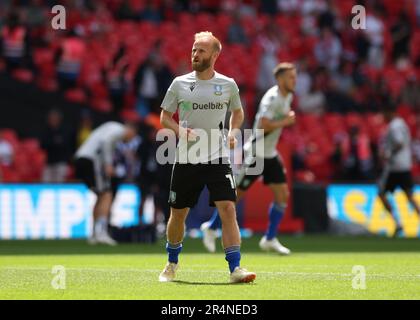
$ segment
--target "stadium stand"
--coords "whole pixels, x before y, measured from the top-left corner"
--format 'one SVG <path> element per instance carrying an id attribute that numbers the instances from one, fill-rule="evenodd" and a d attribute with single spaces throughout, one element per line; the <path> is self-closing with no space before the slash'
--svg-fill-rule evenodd
<path id="1" fill-rule="evenodd" d="M 158 54 L 174 75 L 187 67 L 191 41 L 195 32 L 209 29 L 222 40 L 224 53 L 218 61 L 217 70 L 234 78 L 240 87 L 249 125 L 254 117 L 261 89 L 257 83 L 262 64 L 271 53 L 277 61 L 293 60 L 299 65 L 306 64 L 311 83 L 315 83 L 325 97 L 324 113 L 318 114 L 298 112 L 298 126 L 285 132 L 282 143 L 289 144 L 303 159 L 302 165 L 295 169 L 295 179 L 302 180 L 330 181 L 334 179 L 342 179 L 332 160 L 340 135 L 348 139 L 351 128 L 357 127 L 369 141 L 373 151 L 378 147 L 385 122 L 379 111 L 389 105 L 397 105 L 399 113 L 409 124 L 413 137 L 417 136 L 420 126 L 420 102 L 406 97 L 410 95 L 409 88 L 413 87 L 412 92 L 419 88 L 420 70 L 420 30 L 414 1 L 398 1 L 388 0 L 367 2 L 368 22 L 375 25 L 375 34 L 350 28 L 352 7 L 357 2 L 353 0 L 331 1 L 286 1 L 270 13 L 261 3 L 253 1 L 154 1 L 134 0 L 62 1 L 67 10 L 67 29 L 74 31 L 86 46 L 86 52 L 82 55 L 81 68 L 74 88 L 61 91 L 57 76 L 59 51 L 68 32 L 54 30 L 50 27 L 51 9 L 46 1 L 13 1 L 0 15 L 2 30 L 2 44 L 5 44 L 5 30 L 9 13 L 18 11 L 29 36 L 31 62 L 8 71 L 6 58 L 0 59 L 0 71 L 19 81 L 33 85 L 42 91 L 59 94 L 70 103 L 86 105 L 96 113 L 111 114 L 114 108 L 103 72 L 110 64 L 121 46 L 126 48 L 124 56 L 128 65 L 124 75 L 129 87 L 125 92 L 119 118 L 137 118 L 137 89 L 133 84 L 136 70 L 150 55 L 159 42 Z M 38 181 L 45 162 L 45 155 L 35 139 L 20 139 L 13 129 L 2 129 L 4 135 L 12 144 L 16 154 L 13 166 L 3 173 L 3 181 Z M 333 70 L 316 58 L 316 46 L 320 44 L 322 28 L 328 28 L 338 41 L 340 66 L 349 63 L 350 68 Z M 229 42 L 229 29 L 234 20 L 235 12 L 238 17 L 246 42 Z M 156 126 L 160 126 L 152 111 L 147 121 Z M 34 11 L 40 21 L 35 29 L 31 25 Z M 405 33 L 403 39 L 395 37 L 395 32 L 402 29 Z M 420 171 L 420 162 L 412 169 L 418 178 Z M 30 160 L 35 164 L 29 169 L 23 164 Z M 298 111 L 300 96 L 296 96 L 295 106 Z M 372 63 L 371 57 L 376 54 L 380 59 Z M 379 163 L 374 162 L 374 172 L 378 171 Z M 400 20 L 402 12 L 406 15 L 407 21 Z M 378 40 L 380 52 L 374 52 Z M 395 53 L 396 45 L 404 49 Z M 275 34 L 267 32 L 274 27 Z"/>

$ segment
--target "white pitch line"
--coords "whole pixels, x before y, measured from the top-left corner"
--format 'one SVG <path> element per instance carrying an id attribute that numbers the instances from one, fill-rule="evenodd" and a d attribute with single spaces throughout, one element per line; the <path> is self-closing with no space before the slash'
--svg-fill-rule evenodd
<path id="1" fill-rule="evenodd" d="M 315 277 L 332 277 L 353 278 L 354 274 L 350 273 L 306 272 L 289 272 L 285 271 L 281 272 L 259 271 L 257 275 L 276 276 L 283 277 L 292 276 Z M 83 268 L 66 267 L 65 271 L 84 272 L 120 273 L 159 273 L 162 269 L 148 269 L 126 268 L 121 269 L 105 268 L 97 268 L 93 267 Z M 375 278 L 396 279 L 400 278 L 413 279 L 420 279 L 420 274 L 407 274 L 403 275 L 399 274 L 384 274 L 372 273 L 366 272 L 366 278 Z M 41 271 L 50 272 L 52 269 L 45 267 L 1 267 L 0 271 L 5 271 L 9 272 L 14 271 L 18 272 L 21 271 Z M 227 274 L 227 271 L 215 270 L 205 270 L 183 269 L 179 269 L 179 273 L 185 272 L 192 273 L 209 273 Z"/>

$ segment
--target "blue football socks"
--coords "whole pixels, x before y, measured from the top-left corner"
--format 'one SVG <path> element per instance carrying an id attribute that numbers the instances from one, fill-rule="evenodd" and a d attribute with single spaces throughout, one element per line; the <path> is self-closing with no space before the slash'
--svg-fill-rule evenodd
<path id="1" fill-rule="evenodd" d="M 266 235 L 267 240 L 271 240 L 276 237 L 278 227 L 284 215 L 285 209 L 286 209 L 286 205 L 280 205 L 276 203 L 272 203 L 272 204 L 269 211 L 269 224 L 268 229 L 265 235 Z"/>
<path id="2" fill-rule="evenodd" d="M 232 246 L 224 249 L 226 255 L 225 260 L 228 262 L 229 266 L 230 273 L 231 273 L 236 269 L 234 268 L 239 267 L 240 263 L 241 256 L 240 251 L 240 246 Z"/>
<path id="3" fill-rule="evenodd" d="M 178 263 L 178 256 L 182 250 L 182 242 L 174 244 L 167 242 L 166 245 L 166 250 L 168 253 L 168 261 L 171 263 Z"/>

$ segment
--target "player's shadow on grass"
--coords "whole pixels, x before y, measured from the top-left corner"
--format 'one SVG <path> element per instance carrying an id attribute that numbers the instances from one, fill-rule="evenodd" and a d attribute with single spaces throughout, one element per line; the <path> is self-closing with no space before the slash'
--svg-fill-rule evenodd
<path id="1" fill-rule="evenodd" d="M 247 285 L 243 283 L 238 283 L 220 282 L 205 282 L 191 281 L 177 280 L 172 281 L 177 284 L 184 285 L 192 285 L 197 286 L 195 285 L 200 285 L 207 286 L 205 285 L 212 286 L 223 286 L 242 285 Z"/>

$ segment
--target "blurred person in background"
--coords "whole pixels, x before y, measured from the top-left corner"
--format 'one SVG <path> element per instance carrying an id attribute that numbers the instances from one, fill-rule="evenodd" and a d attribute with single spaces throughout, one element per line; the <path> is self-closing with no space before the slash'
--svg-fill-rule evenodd
<path id="1" fill-rule="evenodd" d="M 308 67 L 308 59 L 303 58 L 299 61 L 297 65 L 298 71 L 299 69 L 298 76 L 296 86 L 296 94 L 299 98 L 309 93 L 313 84 L 313 80 Z"/>
<path id="2" fill-rule="evenodd" d="M 146 0 L 145 7 L 141 11 L 139 14 L 138 18 L 142 21 L 146 21 L 158 24 L 162 19 L 161 14 L 159 7 L 155 1 L 150 0 Z"/>
<path id="3" fill-rule="evenodd" d="M 1 55 L 5 61 L 8 72 L 10 72 L 16 69 L 30 64 L 30 49 L 28 32 L 25 26 L 21 25 L 19 14 L 18 12 L 13 11 L 8 15 L 6 25 L 1 29 L 0 36 L 0 45 Z"/>
<path id="4" fill-rule="evenodd" d="M 42 46 L 46 44 L 45 41 L 46 28 L 48 28 L 49 18 L 49 8 L 45 8 L 42 0 L 31 0 L 27 7 L 24 10 L 24 20 L 29 32 L 32 46 Z"/>
<path id="5" fill-rule="evenodd" d="M 168 66 L 167 66 L 160 53 L 160 44 L 156 43 L 154 48 L 144 63 L 141 64 L 137 70 L 134 77 L 134 88 L 137 93 L 137 111 L 141 117 L 146 117 L 151 112 L 158 113 L 160 105 L 159 105 L 163 97 L 173 78 L 173 75 Z"/>
<path id="6" fill-rule="evenodd" d="M 57 64 L 57 77 L 59 81 L 60 85 L 60 89 L 64 91 L 76 87 L 79 76 L 81 71 L 83 59 L 86 52 L 86 45 L 84 41 L 78 35 L 75 29 L 71 29 L 68 33 L 64 40 L 62 42 L 60 49 L 57 51 L 55 59 Z"/>
<path id="7" fill-rule="evenodd" d="M 157 162 L 156 155 L 157 150 L 163 142 L 156 142 L 156 136 L 157 132 L 154 126 L 144 123 L 141 129 L 142 144 L 138 149 L 137 156 L 140 160 L 140 168 L 137 182 L 142 194 L 142 199 L 139 213 L 144 214 L 144 208 L 145 202 L 148 197 L 152 197 L 153 199 L 155 210 L 154 214 L 160 234 L 164 234 L 165 228 L 169 218 L 170 210 L 168 200 L 169 196 L 170 176 L 171 178 L 172 165 L 168 164 L 161 164 Z"/>
<path id="8" fill-rule="evenodd" d="M 90 135 L 93 130 L 93 124 L 91 116 L 89 110 L 83 110 L 81 114 L 79 125 L 76 135 L 76 147 L 79 148 L 87 139 Z"/>
<path id="9" fill-rule="evenodd" d="M 408 77 L 407 82 L 406 84 L 402 90 L 400 98 L 402 103 L 411 107 L 416 113 L 420 113 L 420 86 L 418 81 L 416 75 L 413 74 Z"/>
<path id="10" fill-rule="evenodd" d="M 393 209 L 390 202 L 387 198 L 387 192 L 393 193 L 399 186 L 406 195 L 409 202 L 420 217 L 420 209 L 413 196 L 413 181 L 411 173 L 412 165 L 411 137 L 409 128 L 405 122 L 401 117 L 397 116 L 396 111 L 392 108 L 388 108 L 384 110 L 384 117 L 388 125 L 381 150 L 381 157 L 384 163 L 383 171 L 378 183 L 379 196 L 386 210 L 392 216 L 396 223 L 395 234 L 396 235 L 403 230 L 402 226 Z"/>
<path id="11" fill-rule="evenodd" d="M 12 164 L 14 155 L 14 151 L 12 146 L 10 142 L 6 140 L 3 136 L 2 131 L 0 131 L 0 165 L 9 166 Z"/>
<path id="12" fill-rule="evenodd" d="M 343 139 L 341 143 L 342 153 L 342 162 L 344 167 L 345 175 L 348 180 L 354 180 L 356 181 L 373 179 L 373 159 L 370 141 L 369 137 L 363 131 L 362 133 L 358 126 L 352 126 L 349 131 L 348 138 Z"/>
<path id="13" fill-rule="evenodd" d="M 326 27 L 321 30 L 321 36 L 319 41 L 315 46 L 314 50 L 314 54 L 319 64 L 320 65 L 325 67 L 331 72 L 336 72 L 340 64 L 341 55 L 343 51 L 341 42 L 339 38 L 335 35 L 331 29 Z"/>
<path id="14" fill-rule="evenodd" d="M 239 13 L 235 11 L 232 15 L 232 22 L 229 27 L 228 30 L 228 43 L 233 44 L 239 44 L 246 45 L 246 47 L 249 43 L 249 40 L 246 35 L 245 31 L 241 24 L 241 17 Z"/>
<path id="15" fill-rule="evenodd" d="M 113 201 L 117 194 L 120 185 L 125 182 L 129 183 L 133 183 L 136 179 L 139 173 L 140 164 L 138 157 L 137 158 L 138 150 L 142 143 L 142 138 L 137 135 L 130 140 L 126 141 L 122 140 L 117 142 L 115 148 L 113 164 L 114 166 L 114 174 L 111 179 L 111 185 L 112 195 Z M 143 198 L 143 192 L 142 194 L 142 200 Z M 110 215 L 109 218 L 110 221 Z"/>
<path id="16" fill-rule="evenodd" d="M 68 171 L 68 160 L 70 159 L 73 143 L 70 131 L 64 125 L 61 112 L 56 109 L 52 109 L 47 116 L 47 123 L 43 134 L 40 139 L 41 143 L 41 148 L 46 152 L 47 160 L 45 168 L 42 177 L 42 181 L 46 183 L 60 183 L 65 181 Z"/>
<path id="17" fill-rule="evenodd" d="M 11 143 L 4 139 L 2 132 L 0 130 L 0 181 L 4 180 L 3 179 L 3 174 L 2 172 L 6 167 L 9 168 L 12 166 L 14 155 L 14 151 L 12 146 Z"/>
<path id="18" fill-rule="evenodd" d="M 277 55 L 281 45 L 281 35 L 277 26 L 274 19 L 271 19 L 267 24 L 264 30 L 259 36 L 257 40 L 258 45 L 262 48 L 262 52 L 259 63 L 259 68 L 257 78 L 257 83 L 256 83 L 258 91 L 257 96 L 259 100 L 268 89 L 276 84 L 276 83 L 272 76 L 272 71 L 278 63 Z"/>
<path id="19" fill-rule="evenodd" d="M 137 126 L 132 123 L 123 124 L 111 121 L 103 124 L 94 130 L 86 141 L 80 146 L 75 155 L 74 162 L 76 177 L 84 182 L 96 195 L 97 199 L 93 209 L 93 218 L 94 222 L 92 234 L 88 241 L 89 245 L 98 243 L 110 245 L 117 245 L 116 241 L 112 239 L 108 232 L 108 220 L 113 200 L 113 196 L 111 180 L 115 175 L 114 158 L 117 143 L 123 141 L 127 143 L 133 140 L 137 135 Z"/>
<path id="20" fill-rule="evenodd" d="M 406 12 L 400 12 L 398 19 L 391 28 L 391 35 L 393 44 L 392 55 L 394 62 L 401 58 L 405 58 L 409 56 L 410 48 L 410 41 L 412 33 L 411 29 L 411 25 L 409 17 Z"/>
<path id="21" fill-rule="evenodd" d="M 383 68 L 385 60 L 384 47 L 385 35 L 384 37 L 385 31 L 384 18 L 382 8 L 377 2 L 372 11 L 368 10 L 366 20 L 366 29 L 363 30 L 367 36 L 369 42 L 368 59 L 369 64 L 374 67 L 378 69 Z"/>
<path id="22" fill-rule="evenodd" d="M 127 91 L 129 85 L 126 76 L 127 70 L 129 66 L 128 60 L 126 56 L 126 50 L 125 46 L 121 46 L 118 50 L 110 63 L 107 67 L 103 69 L 103 77 L 107 85 L 110 97 L 113 107 L 113 113 L 117 118 L 124 106 L 125 100 L 125 95 Z"/>
<path id="23" fill-rule="evenodd" d="M 312 83 L 310 91 L 307 94 L 300 96 L 299 101 L 299 110 L 304 113 L 312 114 L 316 114 L 320 115 L 324 113 L 325 103 L 325 98 L 324 94 L 320 89 L 316 87 L 316 83 Z"/>

